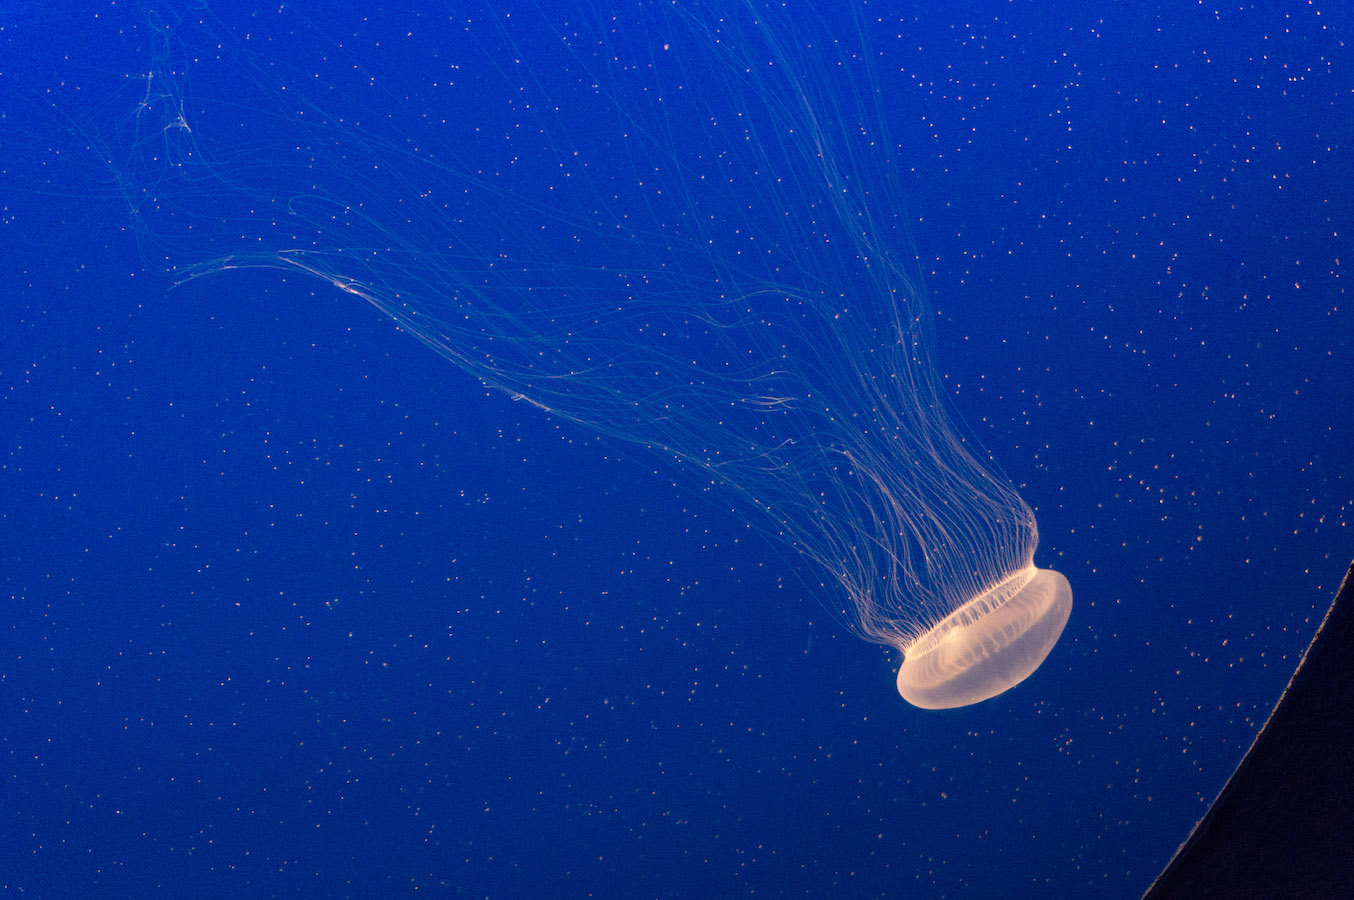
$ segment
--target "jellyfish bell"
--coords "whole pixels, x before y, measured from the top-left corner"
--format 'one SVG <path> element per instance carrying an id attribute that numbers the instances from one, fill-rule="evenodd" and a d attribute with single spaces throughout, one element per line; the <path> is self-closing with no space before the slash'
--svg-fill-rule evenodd
<path id="1" fill-rule="evenodd" d="M 1070 616 L 1072 597 L 1069 581 L 1057 571 L 1029 566 L 965 603 L 906 646 L 897 678 L 898 692 L 912 705 L 927 709 L 944 709 L 970 705 L 995 696 L 1019 684 L 1040 666 L 1058 640 Z"/>

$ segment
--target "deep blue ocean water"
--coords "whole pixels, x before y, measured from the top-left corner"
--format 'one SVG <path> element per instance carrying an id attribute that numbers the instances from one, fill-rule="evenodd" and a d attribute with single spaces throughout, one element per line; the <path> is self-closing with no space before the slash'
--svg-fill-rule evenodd
<path id="1" fill-rule="evenodd" d="M 0 12 L 0 440 L 0 567 L 6 611 L 0 619 L 0 886 L 36 896 L 647 896 L 1138 897 L 1233 770 L 1285 684 L 1354 553 L 1354 311 L 1341 278 L 1354 218 L 1354 15 L 1339 3 L 1210 5 L 1093 3 L 1052 13 L 1044 4 L 863 5 L 861 14 L 935 317 L 936 365 L 961 414 L 1039 515 L 1039 563 L 1067 574 L 1077 599 L 1067 631 L 1043 667 L 1018 688 L 975 707 L 936 713 L 907 707 L 893 687 L 898 653 L 853 638 L 828 613 L 815 573 L 761 533 L 730 497 L 702 487 L 657 453 L 588 431 L 479 385 L 357 298 L 297 272 L 244 269 L 174 284 L 166 259 L 196 246 L 183 218 L 163 217 L 157 185 L 197 203 L 230 187 L 163 167 L 142 119 L 157 66 L 215 103 L 269 89 L 273 57 L 382 122 L 365 85 L 418 83 L 415 61 L 456 56 L 454 37 L 473 34 L 477 53 L 546 73 L 552 61 L 523 52 L 576 12 L 498 6 L 485 15 L 528 20 L 521 30 L 448 28 L 470 12 L 367 8 L 210 11 L 144 10 L 71 4 Z M 287 118 L 241 115 L 253 128 L 221 137 L 211 171 L 234 173 L 287 142 Z M 853 19 L 835 8 L 803 28 L 855 41 Z M 511 118 L 508 79 L 479 98 L 486 117 Z M 382 97 L 436 116 L 430 101 L 393 87 Z M 401 175 L 365 173 L 375 192 Z"/>

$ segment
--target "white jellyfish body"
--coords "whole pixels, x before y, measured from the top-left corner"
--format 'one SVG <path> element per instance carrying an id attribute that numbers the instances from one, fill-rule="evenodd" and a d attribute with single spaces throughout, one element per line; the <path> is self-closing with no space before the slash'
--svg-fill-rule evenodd
<path id="1" fill-rule="evenodd" d="M 1070 584 L 1060 572 L 1030 566 L 955 610 L 903 650 L 904 659 L 897 676 L 898 692 L 912 705 L 930 710 L 966 706 L 996 696 L 1024 680 L 1038 668 L 1059 638 L 1070 615 L 1072 600 Z"/>

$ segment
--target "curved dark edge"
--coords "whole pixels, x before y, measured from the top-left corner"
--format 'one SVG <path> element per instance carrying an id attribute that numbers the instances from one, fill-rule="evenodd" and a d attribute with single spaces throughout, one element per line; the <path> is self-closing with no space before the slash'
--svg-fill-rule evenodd
<path id="1" fill-rule="evenodd" d="M 1143 898 L 1315 898 L 1354 897 L 1354 566 L 1352 562 L 1335 598 L 1275 708 L 1238 767 L 1203 817 Z"/>

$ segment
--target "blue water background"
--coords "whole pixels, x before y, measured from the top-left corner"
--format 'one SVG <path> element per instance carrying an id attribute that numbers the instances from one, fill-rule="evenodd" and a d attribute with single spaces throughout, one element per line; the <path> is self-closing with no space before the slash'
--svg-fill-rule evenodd
<path id="1" fill-rule="evenodd" d="M 780 549 L 661 459 L 487 391 L 355 298 L 293 274 L 237 271 L 176 287 L 144 257 L 111 169 L 84 148 L 121 133 L 147 44 L 123 39 L 146 19 L 119 6 L 13 10 L 0 16 L 4 84 L 14 102 L 0 150 L 0 416 L 0 797 L 0 886 L 38 896 L 542 896 L 1137 897 L 1230 774 L 1281 691 L 1354 553 L 1354 311 L 1341 278 L 1354 222 L 1354 18 L 1340 3 L 1209 5 L 1099 2 L 1058 8 L 1029 3 L 902 6 L 869 28 L 936 318 L 937 363 L 960 411 L 1039 514 L 1039 563 L 1067 574 L 1077 602 L 1062 642 L 1027 684 L 980 706 L 935 714 L 907 707 L 892 686 L 897 654 L 847 635 Z M 340 10 L 331 29 L 359 31 L 365 10 Z M 327 47 L 298 32 L 297 57 Z"/>

